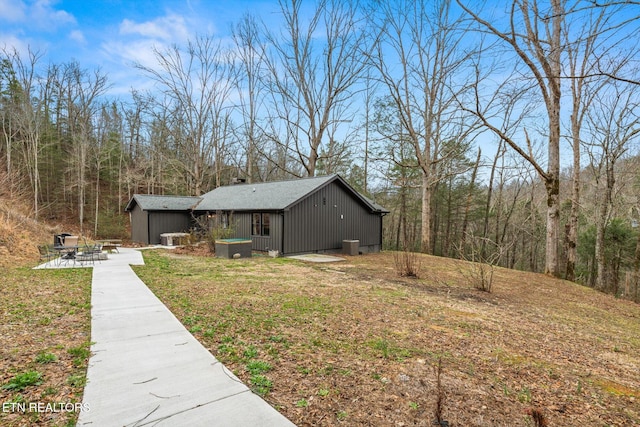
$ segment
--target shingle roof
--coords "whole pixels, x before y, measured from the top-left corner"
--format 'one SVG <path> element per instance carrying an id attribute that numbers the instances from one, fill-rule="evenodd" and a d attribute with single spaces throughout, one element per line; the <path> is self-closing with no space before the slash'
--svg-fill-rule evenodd
<path id="1" fill-rule="evenodd" d="M 221 210 L 235 211 L 250 210 L 285 210 L 303 198 L 334 181 L 339 181 L 350 190 L 374 211 L 387 212 L 385 209 L 362 196 L 354 190 L 338 175 L 333 174 L 327 176 L 272 182 L 249 184 L 243 184 L 220 187 L 202 196 L 202 201 L 197 205 L 196 210 L 208 211 Z"/>
<path id="2" fill-rule="evenodd" d="M 203 195 L 202 200 L 197 206 L 197 210 L 280 210 L 285 209 L 310 193 L 325 185 L 336 177 L 334 174 L 329 176 L 299 179 L 294 180 L 224 186 Z"/>
<path id="3" fill-rule="evenodd" d="M 386 209 L 352 189 L 340 176 L 335 174 L 326 176 L 282 181 L 248 184 L 240 184 L 220 187 L 199 197 L 195 196 L 175 196 L 145 195 L 135 194 L 124 209 L 130 212 L 136 203 L 143 211 L 183 211 L 192 210 L 205 211 L 282 210 L 286 209 L 312 193 L 334 181 L 339 181 L 374 212 L 387 213 Z"/>
<path id="4" fill-rule="evenodd" d="M 361 197 L 372 206 L 373 210 L 385 213 L 389 213 L 389 211 L 381 205 L 372 200 L 365 196 L 360 194 Z"/>
<path id="5" fill-rule="evenodd" d="M 175 196 L 153 195 L 145 195 L 137 194 L 132 197 L 124 210 L 129 211 L 133 209 L 134 203 L 138 204 L 142 210 L 161 211 L 185 211 L 193 208 L 201 199 L 200 197 L 190 196 Z"/>

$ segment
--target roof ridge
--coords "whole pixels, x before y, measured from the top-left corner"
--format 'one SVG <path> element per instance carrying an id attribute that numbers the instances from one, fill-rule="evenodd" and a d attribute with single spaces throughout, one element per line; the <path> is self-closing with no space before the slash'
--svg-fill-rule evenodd
<path id="1" fill-rule="evenodd" d="M 272 181 L 264 181 L 247 183 L 247 182 L 232 184 L 222 185 L 216 188 L 227 187 L 237 187 L 250 186 L 270 184 L 281 183 L 293 182 L 297 182 L 303 180 L 309 180 L 325 178 L 324 179 L 335 177 L 339 174 L 333 173 L 333 174 L 317 176 L 307 176 L 299 178 L 295 178 L 284 179 Z"/>
<path id="2" fill-rule="evenodd" d="M 171 197 L 190 198 L 201 198 L 201 196 L 197 196 L 179 195 L 174 195 L 176 194 L 168 195 L 148 194 L 144 194 L 134 193 L 133 197 L 137 196 L 160 197 Z"/>

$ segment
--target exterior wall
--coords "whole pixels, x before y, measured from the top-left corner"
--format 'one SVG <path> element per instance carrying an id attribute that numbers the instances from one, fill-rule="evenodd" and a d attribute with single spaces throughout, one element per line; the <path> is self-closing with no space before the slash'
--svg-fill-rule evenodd
<path id="1" fill-rule="evenodd" d="M 160 244 L 160 234 L 164 233 L 181 232 L 188 232 L 192 225 L 192 223 L 189 212 L 177 212 L 155 211 L 148 212 L 148 244 Z"/>
<path id="2" fill-rule="evenodd" d="M 249 239 L 251 236 L 251 213 L 238 212 L 234 212 L 231 216 L 230 222 L 233 230 L 233 238 L 244 238 Z"/>
<path id="3" fill-rule="evenodd" d="M 135 204 L 133 208 L 130 213 L 131 229 L 131 237 L 132 241 L 142 243 L 149 244 L 148 227 L 148 212 L 141 209 L 139 205 Z"/>
<path id="4" fill-rule="evenodd" d="M 382 245 L 382 216 L 378 214 L 373 214 L 362 204 L 358 201 L 337 182 L 333 182 L 295 205 L 288 211 L 284 211 L 284 245 L 282 253 L 288 254 L 338 251 L 342 249 L 343 240 L 360 240 L 360 249 L 364 252 L 375 252 L 380 250 Z"/>
<path id="5" fill-rule="evenodd" d="M 250 238 L 252 241 L 252 249 L 256 251 L 260 251 L 277 250 L 282 253 L 283 218 L 281 213 L 275 212 L 266 212 L 257 211 L 253 212 L 234 212 L 232 216 L 233 238 Z M 255 236 L 251 235 L 251 222 L 253 213 L 270 213 L 270 236 Z"/>

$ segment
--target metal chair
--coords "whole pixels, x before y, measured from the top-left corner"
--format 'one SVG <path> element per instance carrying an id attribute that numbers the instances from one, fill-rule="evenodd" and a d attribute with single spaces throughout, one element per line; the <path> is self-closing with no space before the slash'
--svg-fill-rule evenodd
<path id="1" fill-rule="evenodd" d="M 57 258 L 58 254 L 51 249 L 48 245 L 38 245 L 38 248 L 40 256 L 40 261 L 42 261 L 46 260 L 45 267 L 50 266 L 50 262 L 55 259 Z"/>
<path id="2" fill-rule="evenodd" d="M 94 244 L 90 245 L 84 238 L 84 245 L 81 252 L 78 253 L 77 258 L 81 262 L 87 261 L 93 264 L 96 259 L 101 263 L 100 255 L 102 252 L 102 244 Z"/>

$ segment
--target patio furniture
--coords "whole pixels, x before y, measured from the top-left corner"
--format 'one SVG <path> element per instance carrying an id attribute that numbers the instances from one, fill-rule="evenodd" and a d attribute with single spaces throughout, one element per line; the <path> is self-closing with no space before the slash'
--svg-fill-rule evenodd
<path id="1" fill-rule="evenodd" d="M 45 267 L 50 266 L 50 262 L 58 257 L 58 254 L 48 245 L 38 245 L 38 248 L 40 256 L 40 261 L 42 261 L 46 260 Z"/>
<path id="2" fill-rule="evenodd" d="M 107 252 L 110 253 L 113 251 L 119 253 L 118 249 L 121 245 L 122 241 L 119 239 L 105 239 L 97 241 L 102 244 L 102 250 Z"/>
<path id="3" fill-rule="evenodd" d="M 65 236 L 57 235 L 58 241 L 62 240 L 62 244 L 63 245 L 56 245 L 53 249 L 57 252 L 59 256 L 58 261 L 58 265 L 61 265 L 63 263 L 67 264 L 72 260 L 75 265 L 78 248 L 78 236 L 67 235 Z M 58 237 L 62 236 L 62 239 Z"/>
<path id="4" fill-rule="evenodd" d="M 76 260 L 80 262 L 89 262 L 93 264 L 96 260 L 101 261 L 102 257 L 101 258 L 103 248 L 101 244 L 88 244 L 85 238 L 84 240 L 84 245 L 81 251 L 76 256 Z"/>
<path id="5" fill-rule="evenodd" d="M 54 235 L 53 246 L 56 247 L 60 247 L 64 246 L 65 238 L 68 236 L 72 236 L 72 234 L 68 233 L 59 233 L 61 234 L 56 234 Z"/>

